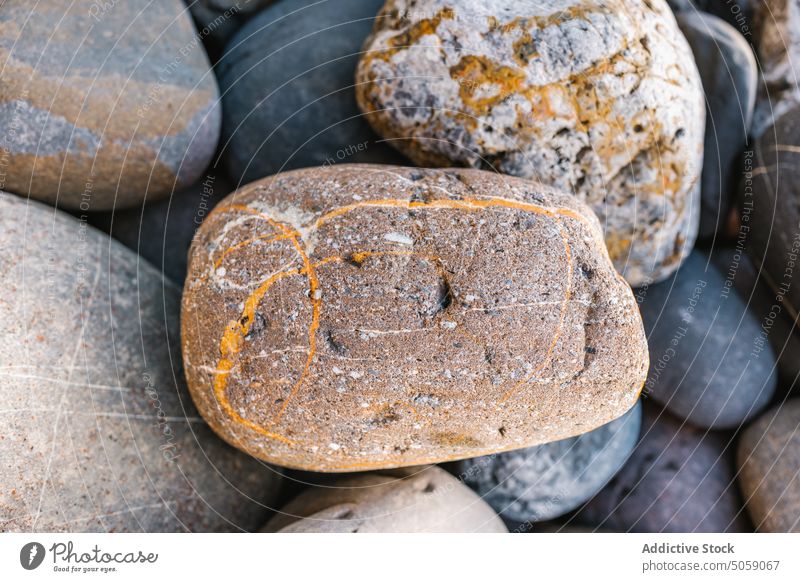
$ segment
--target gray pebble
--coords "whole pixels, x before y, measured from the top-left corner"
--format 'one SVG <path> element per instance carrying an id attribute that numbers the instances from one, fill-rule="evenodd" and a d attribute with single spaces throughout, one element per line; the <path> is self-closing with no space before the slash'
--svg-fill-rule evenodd
<path id="1" fill-rule="evenodd" d="M 677 22 L 692 49 L 700 74 L 706 98 L 706 121 L 701 196 L 700 237 L 711 238 L 726 225 L 741 168 L 734 165 L 746 146 L 757 92 L 758 71 L 751 47 L 740 33 L 729 24 L 717 17 L 699 12 L 677 13 Z"/>
<path id="2" fill-rule="evenodd" d="M 305 167 L 343 163 L 404 163 L 402 157 L 376 138 L 356 106 L 353 84 L 356 65 L 362 44 L 369 33 L 382 0 L 284 0 L 269 7 L 247 23 L 231 40 L 217 69 L 223 94 L 224 108 L 223 128 L 225 161 L 233 179 L 244 183 L 285 170 Z"/>
<path id="3" fill-rule="evenodd" d="M 178 334 L 179 291 L 147 263 L 102 233 L 56 210 L 0 192 L 0 283 L 3 289 L 0 310 L 0 531 L 141 532 L 253 530 L 264 523 L 281 479 L 278 471 L 233 449 L 214 436 L 198 414 L 183 383 Z"/>
<path id="4" fill-rule="evenodd" d="M 601 427 L 578 436 L 534 447 L 462 461 L 458 468 L 459 476 L 504 518 L 520 522 L 544 521 L 560 516 L 578 507 L 596 494 L 624 464 L 637 442 L 641 423 L 641 406 L 638 402 L 628 413 Z"/>
<path id="5" fill-rule="evenodd" d="M 680 422 L 651 404 L 644 403 L 641 439 L 625 466 L 599 494 L 582 509 L 576 520 L 596 527 L 618 531 L 655 533 L 722 532 L 742 532 L 750 530 L 737 492 L 728 442 L 723 435 L 694 428 Z"/>
<path id="6" fill-rule="evenodd" d="M 768 404 L 777 384 L 775 357 L 769 342 L 762 336 L 761 324 L 732 286 L 732 281 L 725 278 L 703 253 L 694 250 L 677 273 L 664 282 L 640 289 L 635 293 L 639 301 L 650 352 L 650 369 L 643 393 L 664 406 L 673 413 L 699 427 L 708 428 L 735 428 L 756 414 Z"/>

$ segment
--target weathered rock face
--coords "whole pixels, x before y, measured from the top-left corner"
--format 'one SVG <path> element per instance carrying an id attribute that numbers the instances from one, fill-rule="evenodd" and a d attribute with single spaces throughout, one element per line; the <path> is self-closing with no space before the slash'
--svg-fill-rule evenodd
<path id="1" fill-rule="evenodd" d="M 704 145 L 704 164 L 702 173 L 700 237 L 711 238 L 726 226 L 741 171 L 734 171 L 734 165 L 747 144 L 758 85 L 758 72 L 752 48 L 738 31 L 720 18 L 700 12 L 685 12 L 677 14 L 677 21 L 692 49 L 702 81 L 707 103 L 707 116 Z"/>
<path id="2" fill-rule="evenodd" d="M 628 413 L 601 427 L 578 436 L 530 448 L 462 461 L 458 466 L 459 476 L 503 517 L 518 522 L 544 521 L 555 518 L 575 509 L 595 495 L 619 470 L 631 453 L 638 440 L 641 421 L 641 407 L 638 403 Z"/>
<path id="3" fill-rule="evenodd" d="M 0 90 L 0 124 L 5 128 L 0 138 L 0 145 L 6 152 L 2 188 L 66 207 L 97 210 L 128 206 L 163 195 L 193 182 L 203 171 L 216 147 L 220 122 L 217 87 L 202 46 L 180 0 L 170 0 L 154 3 L 144 0 L 105 3 L 83 0 L 67 3 L 32 3 L 21 0 L 8 0 L 0 12 L 0 62 L 4 71 Z"/>
<path id="4" fill-rule="evenodd" d="M 697 532 L 744 532 L 750 530 L 734 483 L 733 460 L 728 453 L 727 440 L 722 434 L 697 429 L 678 421 L 653 405 L 645 403 L 641 438 L 632 455 L 623 468 L 602 491 L 581 510 L 578 520 L 596 527 L 611 529 L 615 531 L 680 533 Z"/>
<path id="5" fill-rule="evenodd" d="M 474 493 L 442 469 L 434 466 L 428 466 L 402 471 L 366 473 L 343 478 L 324 488 L 313 488 L 304 492 L 283 508 L 263 529 L 268 532 L 299 533 L 506 533 L 507 529 L 492 509 Z"/>
<path id="6" fill-rule="evenodd" d="M 740 469 L 739 481 L 751 517 L 758 531 L 775 532 L 800 532 L 800 400 L 793 399 L 783 403 L 760 418 L 743 433 L 738 446 L 737 457 Z"/>
<path id="7" fill-rule="evenodd" d="M 760 136 L 785 114 L 800 105 L 800 79 L 797 72 L 797 64 L 800 60 L 800 3 L 796 0 L 759 0 L 753 3 L 755 7 L 754 22 L 754 42 L 757 52 L 762 78 L 753 125 L 753 136 Z"/>
<path id="8" fill-rule="evenodd" d="M 4 193 L 0 194 L 0 284 L 4 290 L 0 305 L 0 460 L 0 531 L 209 531 L 259 528 L 267 517 L 279 483 L 279 472 L 221 443 L 200 419 L 182 382 L 177 349 L 178 290 L 135 255 L 97 231 L 57 211 Z"/>
<path id="9" fill-rule="evenodd" d="M 647 349 L 632 292 L 611 266 L 595 215 L 575 198 L 526 181 L 475 170 L 427 170 L 375 165 L 347 165 L 283 173 L 247 186 L 220 203 L 194 237 L 182 310 L 183 355 L 192 394 L 203 416 L 223 438 L 255 456 L 284 466 L 321 471 L 355 471 L 453 460 L 549 442 L 589 431 L 625 413 L 635 402 L 647 370 Z"/>
<path id="10" fill-rule="evenodd" d="M 688 46 L 664 0 L 613 0 L 609 1 L 567 0 L 504 2 L 497 0 L 464 2 L 389 0 L 383 9 L 357 69 L 357 101 L 372 125 L 418 165 L 489 167 L 508 174 L 531 178 L 576 194 L 592 206 L 604 226 L 611 259 L 632 285 L 659 280 L 671 273 L 690 250 L 697 233 L 699 180 L 704 130 L 704 103 L 700 81 Z"/>
<path id="11" fill-rule="evenodd" d="M 753 171 L 745 176 L 740 187 L 740 211 L 746 239 L 746 248 L 756 266 L 762 265 L 776 293 L 796 312 L 800 304 L 800 285 L 796 279 L 796 266 L 797 254 L 800 249 L 800 126 L 800 105 L 781 117 L 773 127 L 763 133 L 756 143 L 753 158 L 749 164 Z"/>
<path id="12" fill-rule="evenodd" d="M 356 103 L 353 77 L 362 45 L 369 33 L 383 0 L 282 0 L 257 15 L 232 38 L 216 69 L 224 96 L 223 130 L 225 147 L 224 155 L 227 168 L 238 186 L 282 171 L 313 166 L 346 163 L 404 164 L 405 160 L 392 148 L 381 142 L 360 113 Z"/>
<path id="13" fill-rule="evenodd" d="M 644 392 L 673 413 L 699 427 L 718 429 L 734 429 L 757 414 L 769 404 L 777 384 L 775 356 L 769 342 L 762 332 L 762 323 L 735 290 L 731 280 L 718 271 L 707 255 L 695 250 L 670 279 L 636 292 L 641 301 L 641 312 L 647 333 L 651 365 Z"/>

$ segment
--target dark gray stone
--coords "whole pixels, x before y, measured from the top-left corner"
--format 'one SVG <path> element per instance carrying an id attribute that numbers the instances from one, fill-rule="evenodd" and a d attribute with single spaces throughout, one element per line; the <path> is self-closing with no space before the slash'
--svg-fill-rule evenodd
<path id="1" fill-rule="evenodd" d="M 707 432 L 684 424 L 652 404 L 646 403 L 643 407 L 643 423 L 640 441 L 626 464 L 603 490 L 580 511 L 575 521 L 599 528 L 617 531 L 681 533 L 688 532 L 737 532 L 752 531 L 745 517 L 734 478 L 732 452 L 727 438 L 719 433 Z"/>
<path id="2" fill-rule="evenodd" d="M 0 284 L 4 290 L 0 305 L 0 482 L 0 531 L 106 531 L 143 532 L 252 530 L 260 527 L 269 515 L 280 481 L 280 472 L 228 446 L 214 435 L 195 409 L 182 377 L 179 330 L 180 291 L 151 266 L 114 240 L 79 221 L 52 208 L 0 192 Z"/>
<path id="3" fill-rule="evenodd" d="M 696 14 L 701 11 L 716 16 L 732 26 L 751 43 L 753 37 L 754 27 L 753 21 L 754 15 L 754 8 L 760 0 L 666 0 L 676 15 L 683 12 L 690 14 Z"/>
<path id="4" fill-rule="evenodd" d="M 246 24 L 232 39 L 217 67 L 223 98 L 223 144 L 226 163 L 233 179 L 244 183 L 285 170 L 347 162 L 406 163 L 394 150 L 379 142 L 357 107 L 353 85 L 356 65 L 361 47 L 384 0 L 284 0 L 264 10 Z"/>
<path id="5" fill-rule="evenodd" d="M 229 181 L 222 172 L 209 172 L 191 187 L 175 192 L 169 199 L 125 210 L 92 214 L 88 216 L 89 223 L 109 234 L 162 270 L 165 275 L 178 284 L 182 284 L 186 277 L 188 250 L 196 230 L 213 207 L 228 194 L 234 190 Z"/>
<path id="6" fill-rule="evenodd" d="M 791 389 L 797 388 L 796 381 L 800 374 L 800 334 L 794 316 L 787 311 L 787 306 L 780 298 L 780 294 L 771 288 L 763 277 L 759 277 L 759 272 L 741 246 L 747 238 L 741 232 L 734 248 L 716 249 L 712 253 L 712 261 L 725 276 L 726 280 L 730 280 L 742 299 L 747 303 L 749 311 L 754 314 L 760 323 L 763 337 L 767 338 L 777 358 L 778 363 L 779 383 L 774 399 L 781 399 L 787 395 Z"/>
<path id="7" fill-rule="evenodd" d="M 505 519 L 521 522 L 545 521 L 562 515 L 578 507 L 597 493 L 624 464 L 637 442 L 641 423 L 641 406 L 638 402 L 629 412 L 617 419 L 590 432 L 574 437 L 534 447 L 461 461 L 457 469 L 460 477 Z"/>
<path id="8" fill-rule="evenodd" d="M 800 532 L 800 399 L 791 399 L 769 411 L 756 421 L 742 434 L 737 451 L 737 459 L 740 470 L 738 477 L 752 519 L 758 531 L 771 532 Z"/>
<path id="9" fill-rule="evenodd" d="M 707 428 L 735 428 L 756 414 L 768 404 L 777 384 L 775 356 L 769 343 L 762 335 L 761 324 L 725 277 L 720 273 L 707 256 L 694 250 L 678 271 L 666 281 L 637 291 L 650 352 L 650 369 L 643 393 L 675 414 L 697 426 Z"/>
<path id="10" fill-rule="evenodd" d="M 751 165 L 753 171 L 744 176 L 740 189 L 740 211 L 747 252 L 756 266 L 761 266 L 773 289 L 781 299 L 782 308 L 795 319 L 800 307 L 800 281 L 796 280 L 796 274 L 800 271 L 797 261 L 800 250 L 800 107 L 796 107 L 784 116 L 757 140 Z"/>
<path id="11" fill-rule="evenodd" d="M 238 31 L 241 26 L 261 10 L 271 4 L 274 0 L 184 0 L 192 14 L 200 36 L 203 40 L 212 62 L 217 62 L 230 38 Z"/>
<path id="12" fill-rule="evenodd" d="M 746 147 L 757 91 L 757 66 L 751 47 L 737 30 L 719 18 L 700 12 L 683 12 L 677 14 L 677 22 L 689 42 L 699 70 L 706 98 L 706 121 L 701 196 L 700 238 L 711 238 L 725 226 L 735 194 L 736 184 L 742 170 L 734 165 Z"/>

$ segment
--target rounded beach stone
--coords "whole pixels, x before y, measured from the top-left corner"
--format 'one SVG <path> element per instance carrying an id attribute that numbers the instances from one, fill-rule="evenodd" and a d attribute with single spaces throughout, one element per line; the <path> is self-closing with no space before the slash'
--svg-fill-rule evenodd
<path id="1" fill-rule="evenodd" d="M 217 67 L 224 103 L 223 128 L 225 161 L 232 178 L 240 185 L 281 171 L 313 166 L 344 163 L 404 163 L 404 158 L 379 140 L 356 106 L 353 77 L 361 47 L 370 30 L 382 2 L 374 0 L 282 0 L 255 16 L 233 37 Z"/>
<path id="2" fill-rule="evenodd" d="M 550 0 L 546 2 L 472 1 L 455 3 L 450 0 L 389 0 L 382 10 L 356 73 L 358 103 L 376 130 L 419 165 L 489 167 L 508 174 L 530 178 L 575 194 L 592 206 L 603 224 L 612 261 L 632 285 L 663 279 L 675 270 L 692 246 L 697 234 L 705 111 L 701 84 L 690 50 L 664 0 Z"/>
<path id="3" fill-rule="evenodd" d="M 593 497 L 621 468 L 631 453 L 638 440 L 641 421 L 641 405 L 637 404 L 628 413 L 597 429 L 574 437 L 530 448 L 462 461 L 458 468 L 458 475 L 504 518 L 518 522 L 544 521 L 558 517 L 576 508 Z"/>
<path id="4" fill-rule="evenodd" d="M 741 169 L 733 167 L 747 145 L 757 90 L 758 72 L 752 48 L 738 31 L 720 18 L 700 12 L 677 14 L 677 22 L 692 49 L 699 70 L 706 99 L 707 111 L 701 193 L 700 237 L 708 238 L 723 230 L 726 225 Z"/>
<path id="5" fill-rule="evenodd" d="M 297 533 L 507 533 L 507 529 L 492 509 L 473 492 L 441 468 L 430 466 L 403 471 L 365 473 L 341 478 L 327 486 L 308 489 L 280 510 L 263 529 L 268 532 Z"/>
<path id="6" fill-rule="evenodd" d="M 6 150 L 3 189 L 68 208 L 99 210 L 128 206 L 169 193 L 198 179 L 216 148 L 220 122 L 217 86 L 205 53 L 183 3 L 178 0 L 109 2 L 82 0 L 56 4 L 10 0 L 4 3 L 0 17 L 0 61 L 4 73 L 0 90 L 0 147 Z"/>
<path id="7" fill-rule="evenodd" d="M 649 345 L 651 365 L 644 392 L 673 413 L 699 427 L 719 429 L 736 428 L 768 405 L 777 385 L 775 353 L 762 332 L 762 323 L 738 294 L 729 278 L 724 277 L 705 254 L 695 250 L 669 280 L 637 291 Z"/>
<path id="8" fill-rule="evenodd" d="M 734 248 L 716 248 L 712 254 L 712 261 L 747 303 L 748 311 L 757 318 L 761 326 L 761 337 L 755 341 L 753 347 L 757 353 L 763 352 L 767 340 L 777 358 L 778 372 L 778 385 L 772 400 L 785 397 L 790 391 L 798 388 L 794 380 L 800 376 L 800 336 L 797 332 L 794 318 L 779 299 L 780 295 L 770 288 L 744 251 L 742 245 Z M 739 238 L 743 242 L 747 238 Z"/>
<path id="9" fill-rule="evenodd" d="M 757 140 L 753 156 L 746 167 L 752 171 L 744 175 L 740 189 L 740 212 L 747 251 L 756 266 L 761 265 L 775 292 L 781 310 L 787 309 L 796 314 L 800 305 L 800 285 L 795 278 L 800 245 L 800 105 L 783 116 Z"/>
<path id="10" fill-rule="evenodd" d="M 116 531 L 135 532 L 255 530 L 262 525 L 277 494 L 280 472 L 233 449 L 215 437 L 198 415 L 182 381 L 177 349 L 179 291 L 156 271 L 123 246 L 76 219 L 31 201 L 0 193 L 0 284 L 4 290 L 0 305 L 0 460 L 0 531 Z"/>
<path id="11" fill-rule="evenodd" d="M 643 422 L 641 438 L 629 460 L 606 487 L 580 511 L 578 520 L 596 527 L 623 532 L 627 531 L 644 533 L 731 532 L 752 531 L 743 515 L 744 511 L 734 482 L 733 465 L 727 439 L 722 434 L 703 431 L 680 422 L 651 404 L 643 405 Z"/>
<path id="12" fill-rule="evenodd" d="M 738 477 L 748 510 L 757 530 L 767 532 L 800 532 L 800 398 L 787 401 L 769 411 L 750 426 L 741 436 L 737 452 L 737 458 L 740 471 Z"/>
<path id="13" fill-rule="evenodd" d="M 222 54 L 226 43 L 245 22 L 274 1 L 275 0 L 184 0 L 188 7 L 197 26 L 198 32 L 215 63 Z"/>
<path id="14" fill-rule="evenodd" d="M 647 350 L 640 318 L 630 289 L 609 261 L 596 217 L 577 199 L 523 180 L 475 170 L 432 170 L 357 164 L 286 172 L 246 186 L 222 201 L 199 229 L 192 246 L 182 309 L 183 353 L 190 389 L 201 413 L 224 439 L 257 457 L 291 468 L 339 472 L 413 465 L 466 458 L 558 440 L 591 430 L 622 415 L 635 403 L 647 371 Z"/>

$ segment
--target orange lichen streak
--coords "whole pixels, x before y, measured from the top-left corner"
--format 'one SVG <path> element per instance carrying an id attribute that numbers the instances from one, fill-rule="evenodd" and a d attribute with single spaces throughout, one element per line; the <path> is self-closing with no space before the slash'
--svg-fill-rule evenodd
<path id="1" fill-rule="evenodd" d="M 319 325 L 322 302 L 316 270 L 328 264 L 347 261 L 360 263 L 376 256 L 395 255 L 418 256 L 430 261 L 441 271 L 444 267 L 440 257 L 409 251 L 358 251 L 345 256 L 331 256 L 312 263 L 305 248 L 299 231 L 284 223 L 278 221 L 262 212 L 241 204 L 232 204 L 215 209 L 213 214 L 235 211 L 249 213 L 270 224 L 275 232 L 245 240 L 226 249 L 214 262 L 212 269 L 218 268 L 231 253 L 258 241 L 273 242 L 289 239 L 303 263 L 302 267 L 280 271 L 267 278 L 246 298 L 240 317 L 229 322 L 218 345 L 220 357 L 214 372 L 213 390 L 217 401 L 227 415 L 240 424 L 266 437 L 290 445 L 297 444 L 292 440 L 271 430 L 280 420 L 291 401 L 302 387 L 311 367 L 316 351 L 316 335 Z M 313 310 L 308 330 L 308 352 L 303 371 L 268 426 L 263 426 L 242 417 L 230 404 L 227 394 L 228 381 L 254 320 L 257 309 L 272 286 L 283 279 L 295 276 L 302 276 L 308 279 L 308 296 Z M 572 254 L 567 234 L 561 221 L 564 217 L 586 223 L 587 219 L 577 212 L 566 208 L 548 208 L 512 199 L 489 197 L 482 199 L 475 198 L 434 200 L 430 202 L 392 199 L 362 201 L 337 208 L 319 216 L 313 224 L 312 230 L 348 213 L 367 208 L 402 208 L 406 209 L 482 211 L 494 208 L 504 208 L 523 211 L 553 218 L 561 236 L 568 265 L 567 284 L 560 308 L 559 324 L 543 360 L 525 377 L 505 392 L 497 404 L 505 403 L 522 385 L 528 382 L 549 363 L 560 336 L 572 291 Z"/>

